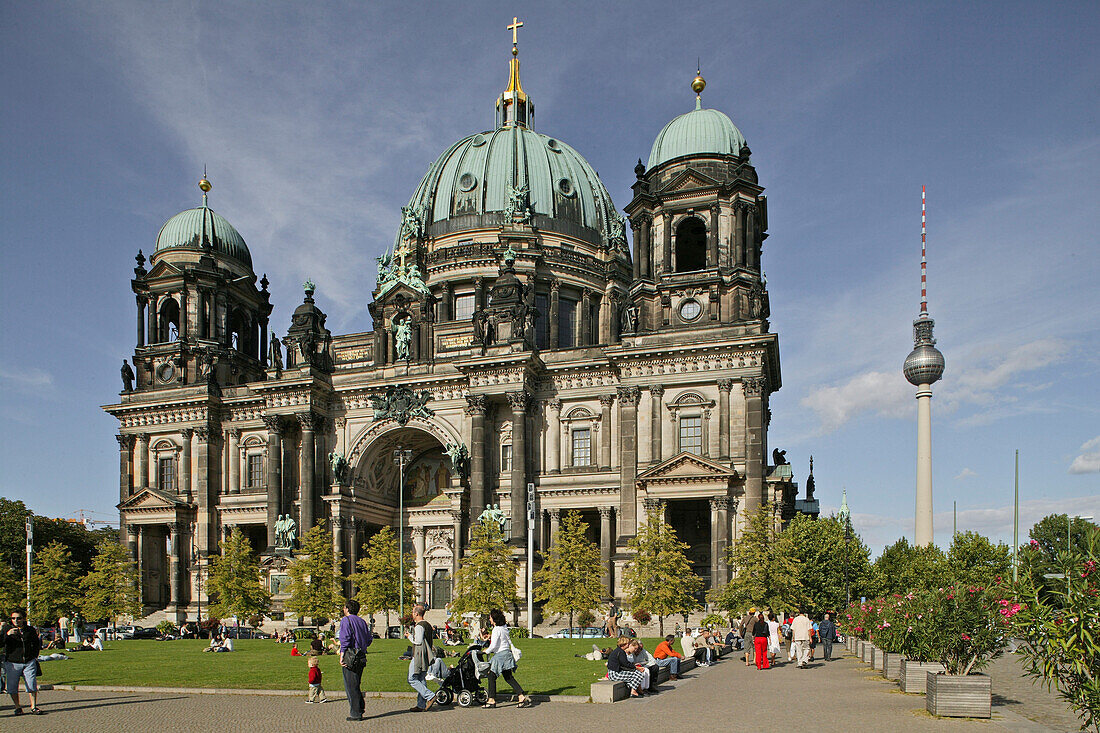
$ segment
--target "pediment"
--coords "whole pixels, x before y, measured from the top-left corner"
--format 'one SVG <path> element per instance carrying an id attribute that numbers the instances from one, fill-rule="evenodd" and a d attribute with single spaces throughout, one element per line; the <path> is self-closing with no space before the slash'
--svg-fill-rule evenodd
<path id="1" fill-rule="evenodd" d="M 701 188 L 712 188 L 720 185 L 720 182 L 698 171 L 689 168 L 676 176 L 665 185 L 660 191 L 661 194 Z"/>
<path id="2" fill-rule="evenodd" d="M 157 509 L 173 510 L 187 506 L 186 502 L 182 501 L 177 497 L 153 488 L 145 488 L 118 505 L 119 510 L 131 510 L 140 509 L 144 510 Z"/>
<path id="3" fill-rule="evenodd" d="M 657 482 L 664 480 L 693 479 L 717 479 L 727 481 L 737 477 L 736 471 L 703 457 L 687 452 L 683 452 L 637 475 L 637 481 Z"/>

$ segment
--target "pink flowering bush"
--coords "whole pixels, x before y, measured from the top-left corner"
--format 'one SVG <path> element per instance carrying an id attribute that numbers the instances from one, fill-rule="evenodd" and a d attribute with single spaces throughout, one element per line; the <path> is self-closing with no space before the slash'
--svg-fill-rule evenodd
<path id="1" fill-rule="evenodd" d="M 977 673 L 1002 653 L 1013 628 L 1012 618 L 1023 608 L 1007 598 L 1007 589 L 999 583 L 989 588 L 977 586 L 963 587 L 949 586 L 930 593 L 929 614 L 925 615 L 930 624 L 932 660 L 942 663 L 947 674 L 962 675 Z"/>

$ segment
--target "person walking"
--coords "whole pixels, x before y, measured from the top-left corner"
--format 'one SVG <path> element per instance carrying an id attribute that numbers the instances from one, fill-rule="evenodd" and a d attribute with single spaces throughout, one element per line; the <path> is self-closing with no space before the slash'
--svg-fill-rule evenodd
<path id="1" fill-rule="evenodd" d="M 837 635 L 835 623 L 831 620 L 831 614 L 827 612 L 824 615 L 823 621 L 819 624 L 819 635 L 823 650 L 824 660 L 831 661 L 832 645 L 837 639 Z"/>
<path id="2" fill-rule="evenodd" d="M 482 708 L 496 708 L 496 679 L 502 676 L 511 686 L 518 697 L 519 703 L 518 707 L 526 708 L 531 706 L 531 699 L 515 679 L 513 673 L 517 666 L 505 617 L 501 609 L 491 609 L 490 616 L 493 626 L 489 638 L 489 646 L 485 649 L 485 654 L 493 654 L 490 664 L 490 669 L 487 675 L 488 699 Z"/>
<path id="3" fill-rule="evenodd" d="M 367 623 L 358 615 L 360 604 L 356 599 L 349 599 L 344 603 L 343 614 L 340 623 L 340 661 L 350 711 L 347 721 L 362 721 L 364 711 L 364 697 L 361 690 L 361 679 L 365 664 L 366 649 L 374 641 Z"/>
<path id="4" fill-rule="evenodd" d="M 752 633 L 754 641 L 754 653 L 755 663 L 758 670 L 769 669 L 770 665 L 768 651 L 770 632 L 769 627 L 763 612 L 759 612 L 752 626 Z"/>
<path id="5" fill-rule="evenodd" d="M 418 604 L 413 606 L 411 613 L 414 625 L 406 637 L 413 646 L 408 673 L 408 682 L 417 693 L 417 702 L 410 712 L 424 712 L 432 707 L 436 695 L 426 686 L 425 679 L 434 657 L 433 648 L 434 633 L 432 627 L 424 620 L 425 606 Z"/>
<path id="6" fill-rule="evenodd" d="M 754 647 L 754 642 L 752 634 L 752 627 L 755 622 L 756 607 L 753 607 L 742 617 L 739 630 L 742 637 L 743 646 L 745 650 L 744 658 L 747 667 L 751 667 L 753 663 Z"/>
<path id="7" fill-rule="evenodd" d="M 792 623 L 792 647 L 795 653 L 798 668 L 806 668 L 809 660 L 811 634 L 813 629 L 812 622 L 801 609 Z"/>
<path id="8" fill-rule="evenodd" d="M 780 625 L 776 613 L 773 611 L 769 613 L 767 622 L 769 629 L 769 638 L 768 651 L 771 664 L 776 661 L 781 651 L 779 631 Z"/>
<path id="9" fill-rule="evenodd" d="M 11 618 L 12 625 L 3 636 L 5 658 L 4 669 L 7 690 L 15 706 L 14 716 L 23 715 L 23 710 L 20 702 L 18 685 L 21 676 L 24 680 L 24 684 L 32 705 L 30 712 L 35 715 L 45 714 L 37 705 L 38 686 L 37 682 L 38 664 L 37 659 L 41 649 L 41 642 L 37 630 L 28 624 L 26 610 L 21 608 L 17 608 L 12 611 Z"/>

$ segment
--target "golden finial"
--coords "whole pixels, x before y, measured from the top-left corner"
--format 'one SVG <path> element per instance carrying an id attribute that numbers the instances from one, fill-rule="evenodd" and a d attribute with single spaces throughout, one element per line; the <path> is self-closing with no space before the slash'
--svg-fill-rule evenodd
<path id="1" fill-rule="evenodd" d="M 198 186 L 203 193 L 203 207 L 207 206 L 208 202 L 207 196 L 208 192 L 212 189 L 212 185 L 207 176 L 206 166 L 204 164 L 204 171 L 202 177 L 198 183 Z"/>
<path id="2" fill-rule="evenodd" d="M 692 90 L 698 95 L 705 89 L 706 83 L 705 79 L 701 75 L 701 68 L 697 68 L 697 76 L 692 80 L 691 86 Z"/>
<path id="3" fill-rule="evenodd" d="M 512 31 L 513 39 L 513 47 L 512 52 L 513 56 L 518 56 L 518 38 L 517 33 L 518 29 L 524 26 L 524 23 L 519 21 L 517 17 L 514 17 L 512 23 L 505 27 Z"/>

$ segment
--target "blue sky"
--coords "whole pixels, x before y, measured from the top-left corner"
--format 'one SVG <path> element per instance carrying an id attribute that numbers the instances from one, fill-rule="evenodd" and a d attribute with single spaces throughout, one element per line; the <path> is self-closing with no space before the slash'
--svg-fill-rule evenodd
<path id="1" fill-rule="evenodd" d="M 337 333 L 366 330 L 376 255 L 391 242 L 404 204 L 429 164 L 454 140 L 491 125 L 493 101 L 505 85 L 512 15 L 519 15 L 523 82 L 536 104 L 535 128 L 572 144 L 595 166 L 619 207 L 629 202 L 634 166 L 665 122 L 693 106 L 688 86 L 698 57 L 708 82 L 703 103 L 728 113 L 747 138 L 769 200 L 770 235 L 764 253 L 785 386 L 772 397 L 771 445 L 786 449 L 801 481 L 812 452 L 822 506 L 835 510 L 846 487 L 856 526 L 876 550 L 913 530 L 916 401 L 901 373 L 918 307 L 920 187 L 928 186 L 929 299 L 947 369 L 932 401 L 936 541 L 949 541 L 954 500 L 960 527 L 1011 540 L 1013 450 L 1021 449 L 1021 530 L 1049 512 L 1100 515 L 1100 252 L 1099 177 L 1100 6 L 1095 3 L 696 3 L 546 3 L 8 2 L 0 12 L 3 93 L 0 310 L 0 495 L 24 500 L 39 513 L 63 517 L 85 508 L 117 520 L 117 424 L 98 407 L 116 399 L 120 361 L 132 353 L 134 309 L 129 283 L 137 249 L 150 250 L 162 221 L 200 201 L 195 184 L 206 164 L 214 186 L 210 204 L 237 227 L 272 284 L 275 330 L 284 331 L 308 275 Z"/>

